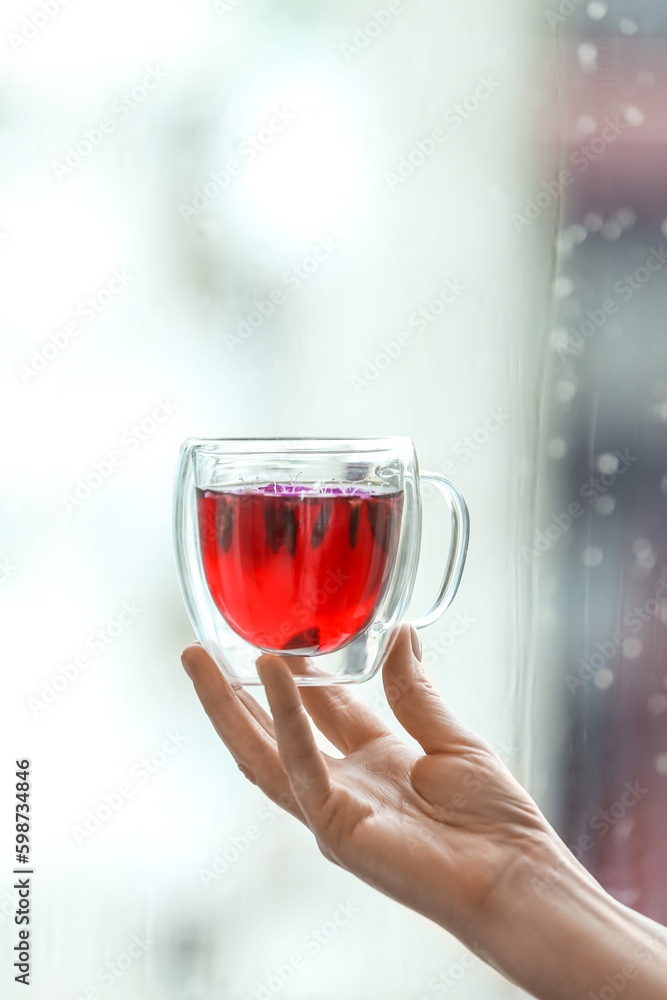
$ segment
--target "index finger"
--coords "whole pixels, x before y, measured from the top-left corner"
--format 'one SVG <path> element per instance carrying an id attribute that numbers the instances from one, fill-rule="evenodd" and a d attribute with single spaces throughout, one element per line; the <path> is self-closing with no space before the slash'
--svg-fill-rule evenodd
<path id="1" fill-rule="evenodd" d="M 324 806 L 332 792 L 331 780 L 325 759 L 316 744 L 312 730 L 297 687 L 290 670 L 283 660 L 277 656 L 266 654 L 257 659 L 257 668 L 265 689 L 273 717 L 276 736 L 280 755 L 294 794 L 306 817 L 313 817 Z"/>
<path id="2" fill-rule="evenodd" d="M 255 705 L 252 711 L 249 704 L 250 696 L 245 694 L 242 700 L 207 652 L 200 645 L 191 645 L 184 651 L 183 662 L 204 708 L 219 735 L 245 773 L 250 773 L 261 789 L 275 801 L 301 819 L 299 808 L 290 804 L 289 783 L 280 759 L 278 748 L 270 730 L 269 722 L 259 715 L 260 705 Z"/>

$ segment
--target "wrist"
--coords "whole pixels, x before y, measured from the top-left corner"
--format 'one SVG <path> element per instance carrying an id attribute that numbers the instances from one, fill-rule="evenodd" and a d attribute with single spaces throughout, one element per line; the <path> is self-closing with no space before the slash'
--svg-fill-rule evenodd
<path id="1" fill-rule="evenodd" d="M 541 1000 L 597 1000 L 622 992 L 623 1000 L 654 1000 L 667 995 L 667 931 L 627 909 L 604 891 L 552 831 L 534 835 L 516 851 L 490 899 L 482 925 L 486 930 L 481 949 L 489 962 L 506 976 Z"/>

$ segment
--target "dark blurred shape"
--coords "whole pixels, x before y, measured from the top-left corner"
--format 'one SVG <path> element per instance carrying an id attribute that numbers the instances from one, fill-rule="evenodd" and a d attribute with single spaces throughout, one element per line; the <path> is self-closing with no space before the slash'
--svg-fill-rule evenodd
<path id="1" fill-rule="evenodd" d="M 569 171 L 560 237 L 561 267 L 557 281 L 558 325 L 553 334 L 556 414 L 550 455 L 559 461 L 566 506 L 578 505 L 562 549 L 560 610 L 566 637 L 565 690 L 568 733 L 564 787 L 563 835 L 587 867 L 615 897 L 663 923 L 667 922 L 667 630 L 667 228 L 667 11 L 662 3 L 637 3 L 585 5 L 563 25 L 562 75 L 565 105 L 562 168 Z"/>

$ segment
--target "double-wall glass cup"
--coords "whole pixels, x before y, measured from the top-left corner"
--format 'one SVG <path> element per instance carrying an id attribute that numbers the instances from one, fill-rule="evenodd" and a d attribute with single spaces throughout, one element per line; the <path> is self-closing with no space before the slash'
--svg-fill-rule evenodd
<path id="1" fill-rule="evenodd" d="M 428 613 L 413 623 L 418 629 L 434 623 L 452 603 L 462 577 L 469 536 L 469 518 L 465 502 L 457 487 L 439 474 L 419 471 L 414 445 L 407 437 L 356 440 L 296 439 L 186 440 L 181 449 L 175 483 L 174 534 L 177 565 L 184 601 L 197 638 L 233 684 L 261 684 L 255 662 L 262 651 L 287 657 L 298 685 L 363 682 L 374 675 L 381 665 L 411 599 L 419 561 L 422 528 L 421 485 L 425 480 L 438 488 L 448 503 L 451 528 L 449 553 L 439 592 Z"/>

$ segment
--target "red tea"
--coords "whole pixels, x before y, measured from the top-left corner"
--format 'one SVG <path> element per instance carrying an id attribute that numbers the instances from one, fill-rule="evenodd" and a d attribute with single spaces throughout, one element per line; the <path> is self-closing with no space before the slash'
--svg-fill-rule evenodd
<path id="1" fill-rule="evenodd" d="M 369 627 L 384 596 L 394 566 L 403 500 L 402 492 L 375 495 L 361 490 L 349 493 L 337 488 L 308 492 L 307 487 L 278 485 L 225 491 L 197 490 L 199 529 L 204 571 L 213 600 L 230 627 L 251 644 L 262 649 L 288 651 L 308 655 L 331 652 L 349 642 Z"/>

